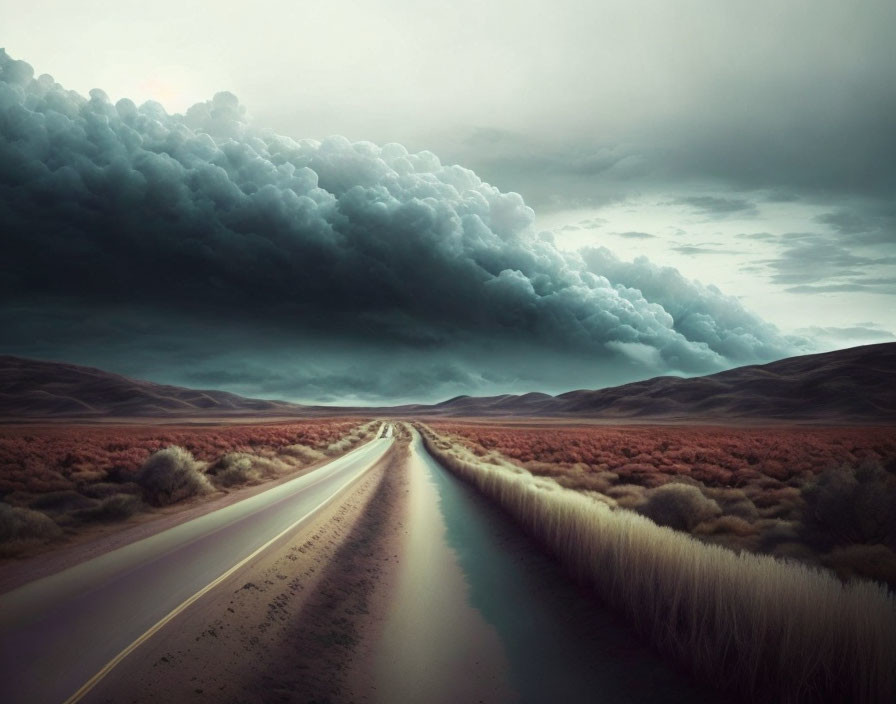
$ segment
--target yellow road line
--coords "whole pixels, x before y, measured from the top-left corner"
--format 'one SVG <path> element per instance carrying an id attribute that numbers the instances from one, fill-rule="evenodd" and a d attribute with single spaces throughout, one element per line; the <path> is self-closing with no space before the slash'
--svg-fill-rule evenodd
<path id="1" fill-rule="evenodd" d="M 132 652 L 161 629 L 178 615 L 261 553 L 331 501 L 349 485 L 365 474 L 375 463 L 372 463 L 363 471 L 343 484 L 330 496 L 217 578 L 194 594 L 175 608 L 120 652 L 62 704 L 74 704 L 79 701 L 87 694 L 114 668 Z"/>

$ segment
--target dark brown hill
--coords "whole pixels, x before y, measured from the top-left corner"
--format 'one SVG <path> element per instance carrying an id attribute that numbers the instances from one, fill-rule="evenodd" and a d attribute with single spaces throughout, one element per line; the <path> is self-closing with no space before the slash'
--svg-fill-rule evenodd
<path id="1" fill-rule="evenodd" d="M 137 380 L 89 367 L 63 363 L 41 361 L 0 355 L 0 417 L 28 419 L 42 418 L 163 417 L 189 417 L 243 415 L 297 415 L 304 407 L 286 403 L 245 398 L 228 392 L 196 390 Z"/>
<path id="2" fill-rule="evenodd" d="M 805 421 L 837 423 L 896 423 L 896 343 L 884 343 L 786 359 L 767 364 L 742 367 L 703 377 L 685 378 L 666 376 L 606 389 L 573 391 L 556 396 L 539 393 L 485 397 L 460 396 L 438 404 L 375 408 L 304 406 L 277 401 L 250 399 L 223 391 L 202 391 L 135 380 L 89 367 L 0 356 L 0 417 L 25 419 L 131 417 L 157 418 L 280 417 L 335 415 L 369 415 L 475 417 L 546 417 L 621 420 L 697 420 L 706 422 L 738 420 Z"/>
<path id="3" fill-rule="evenodd" d="M 886 343 L 790 358 L 763 365 L 746 366 L 703 377 L 685 378 L 667 376 L 600 390 L 576 390 L 553 397 L 541 394 L 479 398 L 461 397 L 433 406 L 407 407 L 422 415 L 470 416 L 571 417 L 621 419 L 680 419 L 723 420 L 738 419 L 809 420 L 824 422 L 896 422 L 896 343 Z"/>

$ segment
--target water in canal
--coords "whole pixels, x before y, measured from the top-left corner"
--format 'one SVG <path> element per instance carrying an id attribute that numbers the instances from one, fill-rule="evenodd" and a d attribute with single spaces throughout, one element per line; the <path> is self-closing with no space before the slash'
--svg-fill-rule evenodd
<path id="1" fill-rule="evenodd" d="M 686 703 L 715 701 L 718 697 L 691 682 L 685 675 L 663 662 L 612 614 L 599 607 L 586 591 L 566 578 L 555 563 L 506 516 L 432 459 L 415 433 L 409 469 L 411 476 L 409 523 L 397 593 L 377 652 L 376 700 L 382 702 L 525 702 Z"/>

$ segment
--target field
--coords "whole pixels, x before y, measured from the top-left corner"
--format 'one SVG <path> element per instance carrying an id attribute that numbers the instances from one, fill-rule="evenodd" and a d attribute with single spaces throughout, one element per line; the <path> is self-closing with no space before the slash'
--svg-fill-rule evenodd
<path id="1" fill-rule="evenodd" d="M 434 430 L 466 445 L 480 458 L 496 454 L 526 468 L 534 475 L 551 477 L 564 487 L 591 494 L 614 507 L 633 510 L 659 523 L 730 548 L 793 558 L 834 569 L 841 577 L 860 576 L 880 580 L 896 588 L 896 475 L 896 433 L 892 428 L 613 426 L 506 425 L 439 421 L 430 423 Z"/>
<path id="2" fill-rule="evenodd" d="M 87 425 L 61 424 L 0 426 L 0 554 L 13 555 L 91 524 L 116 522 L 156 506 L 164 506 L 238 485 L 257 483 L 293 472 L 328 456 L 341 454 L 372 434 L 373 425 L 354 419 L 335 419 L 252 425 Z"/>

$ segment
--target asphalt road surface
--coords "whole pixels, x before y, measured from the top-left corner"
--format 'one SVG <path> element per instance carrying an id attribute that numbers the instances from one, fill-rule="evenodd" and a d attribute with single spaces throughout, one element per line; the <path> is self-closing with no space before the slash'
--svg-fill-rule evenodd
<path id="1" fill-rule="evenodd" d="M 0 699 L 6 704 L 57 704 L 78 699 L 98 679 L 183 609 L 302 522 L 375 464 L 393 443 L 390 425 L 369 443 L 305 475 L 237 503 L 0 595 Z"/>

